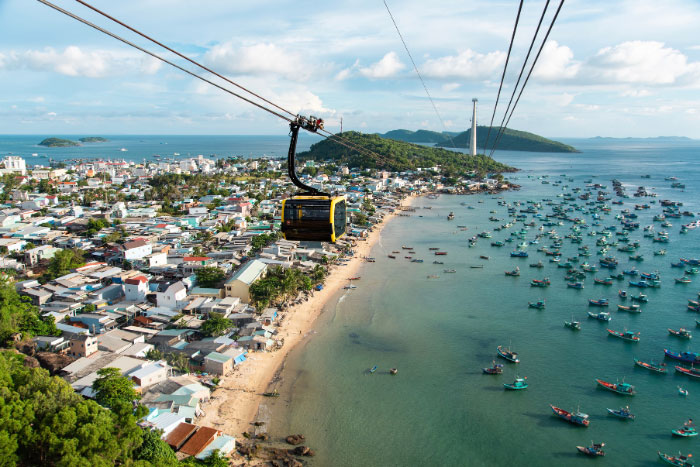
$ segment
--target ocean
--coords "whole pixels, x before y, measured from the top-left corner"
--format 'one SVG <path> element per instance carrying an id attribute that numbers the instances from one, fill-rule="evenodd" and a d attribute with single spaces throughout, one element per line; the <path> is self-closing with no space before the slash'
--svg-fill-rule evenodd
<path id="1" fill-rule="evenodd" d="M 684 202 L 683 210 L 699 212 L 700 141 L 565 140 L 584 152 L 577 154 L 496 153 L 496 159 L 523 169 L 511 176 L 522 190 L 493 195 L 453 196 L 415 200 L 412 217 L 396 217 L 384 229 L 372 252 L 377 262 L 364 265 L 357 290 L 343 291 L 327 305 L 308 339 L 291 353 L 282 373 L 279 399 L 263 401 L 272 414 L 271 433 L 275 438 L 301 432 L 317 455 L 309 460 L 312 466 L 537 466 L 584 465 L 592 460 L 576 452 L 576 446 L 605 441 L 606 456 L 597 462 L 612 465 L 658 465 L 657 450 L 674 454 L 692 452 L 699 446 L 693 439 L 672 438 L 670 431 L 690 418 L 699 419 L 700 384 L 674 371 L 674 361 L 666 359 L 668 375 L 652 373 L 634 365 L 634 358 L 664 362 L 664 349 L 700 351 L 700 344 L 670 336 L 668 328 L 684 327 L 695 331 L 698 314 L 686 311 L 687 299 L 698 300 L 700 277 L 694 276 L 691 284 L 675 284 L 684 271 L 670 266 L 681 257 L 700 257 L 700 228 L 680 236 L 680 225 L 691 218 L 671 219 L 670 244 L 660 244 L 642 236 L 642 228 L 631 233 L 630 240 L 640 240 L 644 262 L 636 263 L 614 247 L 608 252 L 620 261 L 616 273 L 634 266 L 641 271 L 660 271 L 662 288 L 638 289 L 616 279 L 613 286 L 595 285 L 592 277 L 606 278 L 607 269 L 587 275 L 583 291 L 567 288 L 563 270 L 536 248 L 553 243 L 547 237 L 528 247 L 529 259 L 509 257 L 519 239 L 500 248 L 490 246 L 491 241 L 504 240 L 523 226 L 521 221 L 508 230 L 493 231 L 508 218 L 506 208 L 497 202 L 531 201 L 563 201 L 557 195 L 590 182 L 604 184 L 612 194 L 611 179 L 620 179 L 630 196 L 624 206 L 610 205 L 613 213 L 601 216 L 600 224 L 583 231 L 583 244 L 572 244 L 565 236 L 570 233 L 570 224 L 553 227 L 563 240 L 562 260 L 577 255 L 579 246 L 590 246 L 589 263 L 598 266 L 596 238 L 587 232 L 621 224 L 614 217 L 624 208 L 636 213 L 641 227 L 654 223 L 658 232 L 664 228 L 651 218 L 662 211 L 657 201 L 668 199 Z M 618 289 L 650 296 L 640 315 L 617 311 Z M 590 427 L 577 427 L 553 416 L 549 404 L 590 414 Z M 613 319 L 608 323 L 587 318 L 588 299 L 608 298 Z M 597 388 L 595 379 L 633 384 L 639 393 L 629 398 Z M 521 364 L 510 364 L 496 358 L 497 345 L 510 346 L 520 354 Z M 640 331 L 642 341 L 633 344 L 609 336 L 605 329 Z M 617 409 L 628 404 L 637 420 L 625 421 L 608 415 L 606 408 Z M 527 378 L 529 389 L 505 392 L 503 385 L 518 376 Z M 495 360 L 505 365 L 504 375 L 493 376 L 481 372 Z M 659 194 L 657 198 L 631 198 L 639 185 Z M 410 263 L 401 245 L 409 245 L 425 263 Z M 470 249 L 467 239 L 483 231 L 491 231 L 492 239 L 482 238 Z M 550 288 L 530 287 L 531 279 L 551 278 Z M 583 324 L 578 333 L 563 326 L 572 317 Z M 545 310 L 529 309 L 528 302 L 546 299 Z M 676 176 L 686 189 L 671 188 L 668 176 Z M 521 277 L 508 277 L 503 273 L 520 266 Z M 634 212 L 634 204 L 651 203 L 651 209 Z M 448 252 L 448 256 L 434 257 L 431 246 Z M 546 264 L 543 270 L 527 267 L 540 259 Z M 678 395 L 678 385 L 689 389 L 688 397 Z M 526 238 L 531 241 L 539 230 L 531 228 Z M 668 252 L 664 257 L 652 254 L 663 247 Z M 375 364 L 379 369 L 372 375 L 367 371 Z M 397 260 L 386 256 L 398 249 Z M 453 210 L 455 221 L 445 218 Z M 489 222 L 491 215 L 504 221 Z"/>
<path id="2" fill-rule="evenodd" d="M 289 145 L 289 137 L 285 135 L 239 135 L 223 136 L 189 135 L 183 136 L 173 135 L 0 135 L 0 158 L 10 154 L 25 158 L 28 168 L 38 165 L 48 165 L 50 159 L 58 163 L 75 159 L 100 159 L 123 160 L 137 162 L 171 159 L 181 160 L 199 155 L 214 159 L 233 157 L 249 158 L 264 157 L 278 158 L 287 156 Z M 86 143 L 78 147 L 50 148 L 37 145 L 45 138 L 54 136 L 75 141 L 84 136 L 102 136 L 109 140 L 104 143 Z M 314 143 L 321 139 L 317 136 L 305 134 L 299 136 L 297 152 L 305 151 Z M 162 158 L 156 159 L 156 154 Z"/>

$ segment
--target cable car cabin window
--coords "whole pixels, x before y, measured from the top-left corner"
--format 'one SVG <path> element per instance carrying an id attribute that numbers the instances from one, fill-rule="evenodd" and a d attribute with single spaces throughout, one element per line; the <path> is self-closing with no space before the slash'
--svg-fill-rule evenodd
<path id="1" fill-rule="evenodd" d="M 335 237 L 337 238 L 345 234 L 346 230 L 346 205 L 345 200 L 341 200 L 335 204 L 334 211 L 334 220 L 333 218 Z"/>

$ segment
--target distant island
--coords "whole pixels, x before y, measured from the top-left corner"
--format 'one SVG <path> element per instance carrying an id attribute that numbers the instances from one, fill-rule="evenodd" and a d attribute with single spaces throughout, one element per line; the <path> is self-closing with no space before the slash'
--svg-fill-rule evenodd
<path id="1" fill-rule="evenodd" d="M 79 139 L 80 142 L 85 143 L 99 143 L 108 142 L 107 138 L 101 137 L 84 137 Z"/>
<path id="2" fill-rule="evenodd" d="M 80 146 L 79 143 L 71 140 L 52 137 L 53 138 L 47 138 L 37 144 L 41 146 L 50 147 L 71 147 Z"/>
<path id="3" fill-rule="evenodd" d="M 573 147 L 560 142 L 554 141 L 532 133 L 505 128 L 497 149 L 515 151 L 548 152 L 557 152 L 570 153 L 579 151 Z M 410 142 L 433 143 L 438 147 L 468 148 L 471 135 L 471 129 L 464 132 L 456 134 L 448 132 L 439 132 L 424 130 L 419 130 L 415 132 L 408 130 L 394 130 L 379 136 L 384 138 Z M 498 127 L 492 127 L 489 137 L 489 142 L 485 145 L 489 126 L 477 126 L 477 146 L 482 149 L 486 148 L 490 149 L 495 141 Z"/>
<path id="4" fill-rule="evenodd" d="M 352 131 L 342 133 L 342 136 L 356 146 L 367 149 L 378 155 L 362 153 L 335 142 L 333 138 L 325 139 L 312 145 L 309 150 L 298 154 L 299 159 L 321 161 L 331 160 L 346 165 L 351 168 L 369 168 L 384 169 L 392 171 L 405 171 L 440 166 L 445 173 L 455 174 L 464 174 L 473 171 L 481 175 L 492 173 L 513 172 L 517 169 L 501 163 L 485 155 L 470 156 L 462 153 L 440 148 L 425 146 L 383 138 L 376 134 L 365 134 Z"/>

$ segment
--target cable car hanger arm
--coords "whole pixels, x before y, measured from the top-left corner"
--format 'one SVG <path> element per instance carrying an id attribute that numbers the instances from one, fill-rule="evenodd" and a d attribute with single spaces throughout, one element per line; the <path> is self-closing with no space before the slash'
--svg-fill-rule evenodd
<path id="1" fill-rule="evenodd" d="M 318 196 L 325 196 L 329 197 L 331 196 L 305 184 L 297 177 L 295 169 L 295 155 L 299 129 L 303 128 L 314 133 L 323 128 L 323 120 L 312 116 L 308 118 L 301 116 L 297 116 L 294 120 L 290 122 L 290 145 L 288 155 L 288 174 L 293 184 L 297 187 L 305 191 L 299 195 Z"/>

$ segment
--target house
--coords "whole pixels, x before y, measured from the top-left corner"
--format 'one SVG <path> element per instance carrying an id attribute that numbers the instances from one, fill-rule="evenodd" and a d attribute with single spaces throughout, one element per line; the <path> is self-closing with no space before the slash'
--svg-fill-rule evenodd
<path id="1" fill-rule="evenodd" d="M 68 352 L 69 355 L 78 358 L 87 357 L 98 351 L 98 343 L 96 338 L 88 335 L 77 335 L 70 338 L 70 344 Z"/>
<path id="2" fill-rule="evenodd" d="M 164 441 L 175 451 L 178 451 L 197 430 L 197 426 L 186 422 L 182 422 L 166 436 L 163 436 Z"/>
<path id="3" fill-rule="evenodd" d="M 255 281 L 264 276 L 267 271 L 267 265 L 259 260 L 252 260 L 239 269 L 225 284 L 225 297 L 239 297 L 243 303 L 250 303 L 250 297 L 249 288 Z"/>
<path id="4" fill-rule="evenodd" d="M 211 427 L 200 427 L 190 439 L 184 444 L 180 450 L 180 453 L 192 456 L 196 456 L 202 451 L 215 439 L 221 434 L 221 432 Z"/>
<path id="5" fill-rule="evenodd" d="M 30 266 L 34 266 L 40 261 L 46 259 L 51 259 L 61 249 L 55 248 L 49 245 L 43 245 L 25 251 L 24 253 L 25 263 Z"/>
<path id="6" fill-rule="evenodd" d="M 140 302 L 145 301 L 147 292 L 149 292 L 148 280 L 144 275 L 140 275 L 129 278 L 124 281 L 124 288 L 125 300 L 129 301 Z"/>
<path id="7" fill-rule="evenodd" d="M 152 253 L 152 245 L 145 240 L 141 239 L 136 240 L 124 243 L 123 247 L 124 249 L 123 253 L 125 261 L 131 261 L 144 258 Z"/>
<path id="8" fill-rule="evenodd" d="M 128 375 L 136 384 L 142 388 L 144 388 L 167 380 L 170 368 L 164 361 L 160 361 L 146 365 L 139 369 L 134 371 Z"/>
<path id="9" fill-rule="evenodd" d="M 100 334 L 108 331 L 116 327 L 116 321 L 111 317 L 105 314 L 91 313 L 83 313 L 75 316 L 70 320 L 74 323 L 79 322 L 86 326 L 93 334 Z"/>
<path id="10" fill-rule="evenodd" d="M 156 293 L 156 302 L 158 307 L 164 307 L 172 309 L 179 309 L 185 306 L 185 300 L 187 296 L 187 291 L 183 282 L 179 281 L 168 286 L 165 291 Z"/>
<path id="11" fill-rule="evenodd" d="M 235 438 L 226 434 L 222 434 L 216 438 L 210 443 L 198 454 L 195 457 L 200 460 L 204 460 L 213 454 L 214 451 L 218 451 L 221 456 L 228 456 L 235 448 Z"/>
<path id="12" fill-rule="evenodd" d="M 229 355 L 224 354 L 217 352 L 211 352 L 204 357 L 204 368 L 206 372 L 218 375 L 225 375 L 231 372 L 234 366 L 234 357 Z"/>

